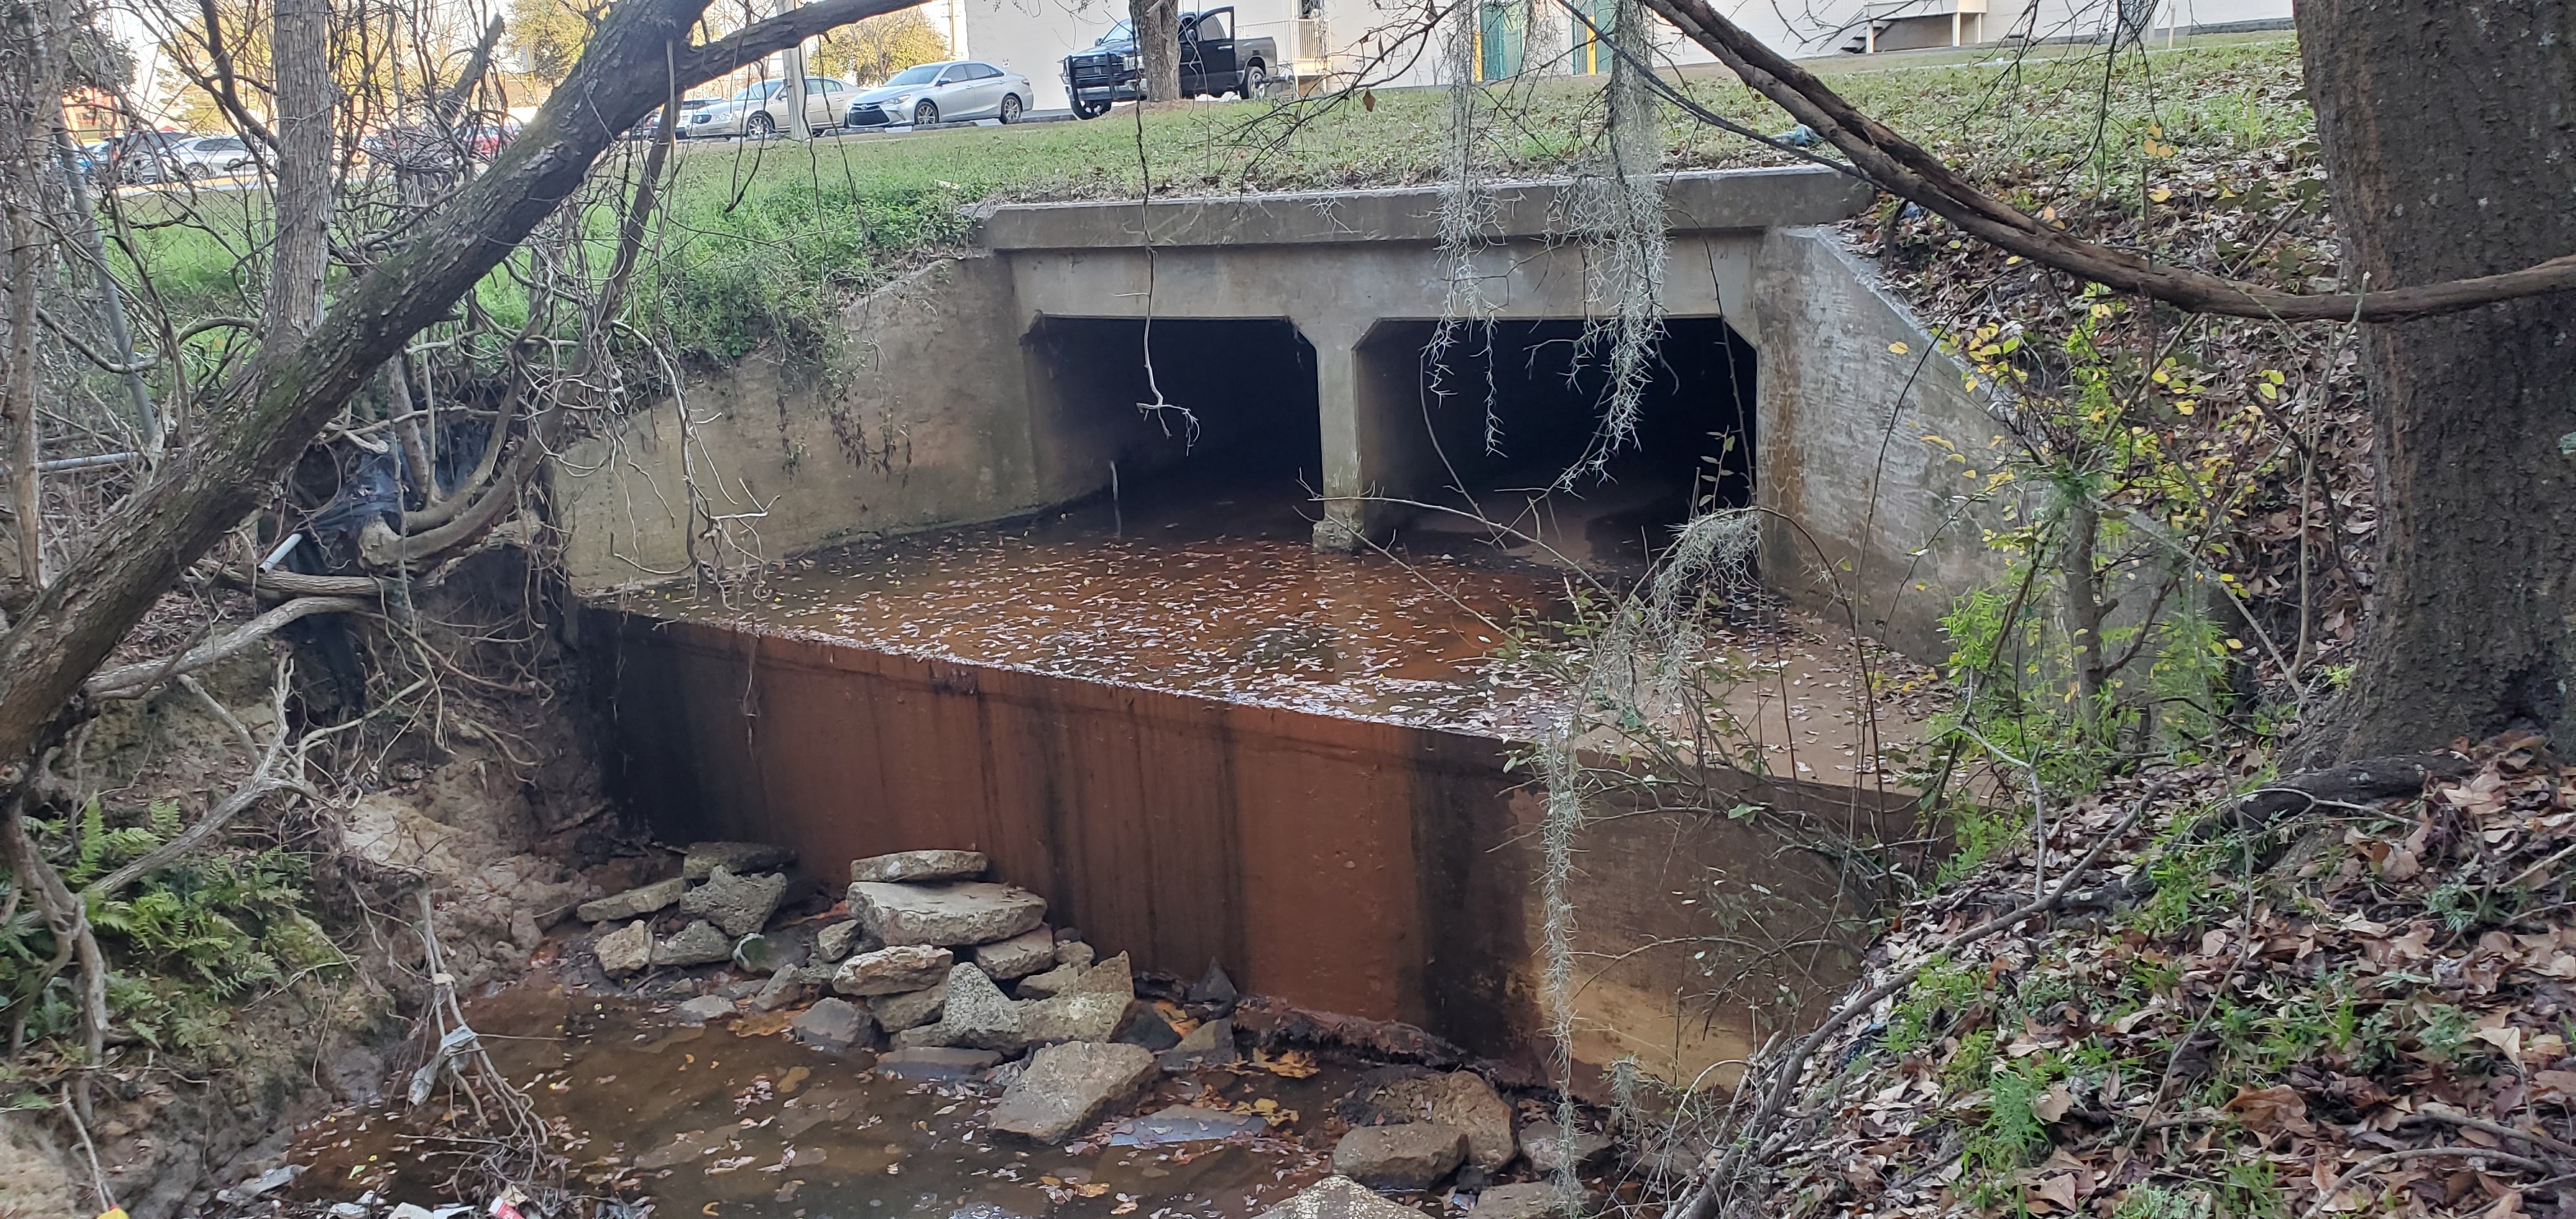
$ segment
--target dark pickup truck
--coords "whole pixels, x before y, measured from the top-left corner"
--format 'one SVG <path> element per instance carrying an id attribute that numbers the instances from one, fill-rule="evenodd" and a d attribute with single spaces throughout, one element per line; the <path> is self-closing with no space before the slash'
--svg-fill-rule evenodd
<path id="1" fill-rule="evenodd" d="M 1236 11 L 1230 6 L 1183 14 L 1179 17 L 1180 91 L 1184 97 L 1233 93 L 1248 99 L 1264 92 L 1278 59 L 1274 40 L 1267 37 L 1235 37 Z M 1091 47 L 1064 58 L 1062 69 L 1074 113 L 1085 120 L 1107 113 L 1114 102 L 1139 100 L 1143 97 L 1142 60 L 1129 22 L 1121 21 Z"/>

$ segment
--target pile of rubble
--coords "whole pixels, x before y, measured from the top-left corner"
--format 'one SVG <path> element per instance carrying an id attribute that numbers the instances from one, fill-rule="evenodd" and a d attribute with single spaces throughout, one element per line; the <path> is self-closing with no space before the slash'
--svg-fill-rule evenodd
<path id="1" fill-rule="evenodd" d="M 1234 1018 L 1241 998 L 1220 967 L 1178 993 L 1161 984 L 1143 997 L 1126 953 L 1101 958 L 1076 930 L 1053 928 L 1042 896 L 986 877 L 990 861 L 973 850 L 913 850 L 854 861 L 844 904 L 825 915 L 767 929 L 789 889 L 786 852 L 747 844 L 708 843 L 690 848 L 682 876 L 585 905 L 578 913 L 609 928 L 593 943 L 601 971 L 614 980 L 657 969 L 729 962 L 768 980 L 736 983 L 679 1004 L 673 1016 L 691 1024 L 807 1003 L 784 1031 L 830 1053 L 872 1049 L 878 1075 L 929 1080 L 980 1079 L 1003 1087 L 983 1121 L 994 1132 L 1063 1144 L 1150 1093 L 1163 1074 L 1235 1067 L 1247 1060 Z M 1579 1132 L 1570 1140 L 1545 1121 L 1517 1122 L 1515 1107 L 1473 1071 L 1394 1066 L 1369 1071 L 1337 1108 L 1331 1178 L 1272 1213 L 1271 1219 L 1369 1214 L 1377 1193 L 1476 1193 L 1478 1219 L 1531 1219 L 1565 1209 L 1552 1176 L 1570 1158 L 1581 1168 L 1613 1150 L 1606 1136 Z M 1221 1110 L 1177 1105 L 1119 1124 L 1130 1137 L 1187 1129 L 1222 1134 L 1261 1120 Z M 1539 1182 L 1503 1184 L 1523 1159 Z"/>

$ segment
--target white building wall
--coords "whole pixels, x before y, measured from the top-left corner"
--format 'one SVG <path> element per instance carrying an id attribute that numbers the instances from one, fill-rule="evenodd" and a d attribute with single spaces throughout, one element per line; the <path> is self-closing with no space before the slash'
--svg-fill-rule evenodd
<path id="1" fill-rule="evenodd" d="M 1441 47 L 1415 27 L 1423 10 L 1418 0 L 1234 0 L 1239 35 L 1272 37 L 1290 63 L 1326 61 L 1336 73 L 1359 73 L 1378 86 L 1442 84 Z M 1035 109 L 1061 109 L 1068 105 L 1058 67 L 1063 56 L 1089 44 L 1127 13 L 1125 0 L 928 0 L 923 13 L 950 38 L 955 56 L 989 62 L 1028 75 L 1035 86 Z M 1860 35 L 1863 0 L 1711 0 L 1728 16 L 1778 50 L 1793 56 L 1831 55 Z M 2014 34 L 2046 39 L 2093 37 L 2113 26 L 2122 0 L 1988 0 L 1989 12 L 1964 26 L 1969 38 L 1990 42 Z M 2131 4 L 2152 3 L 2149 27 L 2155 30 L 2289 19 L 2292 0 L 2125 0 Z M 1538 0 L 1553 26 L 1532 39 L 1534 56 L 1541 45 L 1566 46 L 1566 17 L 1552 0 Z M 1709 55 L 1667 29 L 1661 57 L 1675 64 L 1705 63 Z M 1917 0 L 1927 12 L 1948 13 L 1948 0 Z M 1184 11 L 1216 6 L 1225 0 L 1183 0 Z M 1321 13 L 1320 20 L 1300 21 L 1301 3 Z"/>
<path id="2" fill-rule="evenodd" d="M 1329 39 L 1340 71 L 1366 70 L 1371 81 L 1391 85 L 1426 85 L 1444 82 L 1437 41 L 1402 37 L 1421 12 L 1420 4 L 1392 0 L 1325 0 Z M 1831 56 L 1860 36 L 1863 0 L 1711 0 L 1720 11 L 1777 50 L 1792 57 Z M 2014 33 L 2044 39 L 2087 38 L 2113 26 L 2121 0 L 1989 0 L 1987 14 L 1962 22 L 1968 40 L 1993 42 Z M 2292 0 L 2128 0 L 2132 4 L 2153 3 L 2148 25 L 2153 31 L 2290 19 Z M 1707 63 L 1712 56 L 1666 27 L 1658 58 L 1674 64 Z M 1540 7 L 1554 21 L 1553 46 L 1564 47 L 1567 18 L 1554 0 L 1539 0 Z M 1953 6 L 1942 0 L 1918 0 L 1926 14 L 1947 14 Z M 1544 30 L 1533 46 L 1551 36 Z"/>
<path id="3" fill-rule="evenodd" d="M 1030 101 L 1032 110 L 1063 110 L 1069 103 L 1060 72 L 1062 57 L 1089 44 L 1127 12 L 1124 0 L 931 0 L 924 13 L 949 37 L 954 57 L 982 61 L 1030 77 L 1036 97 Z"/>

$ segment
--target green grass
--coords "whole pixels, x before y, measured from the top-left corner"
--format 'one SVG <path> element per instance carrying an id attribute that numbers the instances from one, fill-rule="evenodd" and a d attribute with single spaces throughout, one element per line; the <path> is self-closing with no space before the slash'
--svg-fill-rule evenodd
<path id="1" fill-rule="evenodd" d="M 826 355 L 834 311 L 851 298 L 966 240 L 965 206 L 987 202 L 1135 197 L 1148 181 L 1156 195 L 1427 184 L 1443 178 L 1450 98 L 1444 89 L 1400 89 L 1334 102 L 1189 104 L 1138 118 L 1126 110 L 1099 120 L 789 143 L 684 145 L 639 310 L 685 364 L 723 365 L 769 343 L 802 360 Z M 1838 61 L 1831 82 L 1859 106 L 1950 158 L 1973 178 L 2063 175 L 2072 183 L 2116 194 L 2147 174 L 2140 148 L 2146 138 L 2202 149 L 2266 149 L 2306 138 L 2313 125 L 2301 95 L 2295 43 L 2281 36 L 2127 56 L 2106 83 L 2102 57 L 2055 48 L 2016 64 L 1991 56 L 1892 57 L 1884 69 Z M 1485 89 L 1479 160 L 1487 172 L 1506 177 L 1562 172 L 1582 161 L 1600 127 L 1598 77 Z M 253 288 L 233 252 L 204 230 L 158 229 L 140 244 L 174 318 L 246 312 Z M 1793 158 L 1666 109 L 1669 169 L 1785 164 Z M 1725 75 L 1692 69 L 1679 86 L 1706 108 L 1763 132 L 1789 127 L 1787 116 Z M 520 288 L 498 275 L 483 301 L 497 316 L 518 317 Z M 217 216 L 213 227 L 239 233 L 258 204 L 244 201 Z M 586 226 L 596 241 L 608 238 L 605 215 Z"/>

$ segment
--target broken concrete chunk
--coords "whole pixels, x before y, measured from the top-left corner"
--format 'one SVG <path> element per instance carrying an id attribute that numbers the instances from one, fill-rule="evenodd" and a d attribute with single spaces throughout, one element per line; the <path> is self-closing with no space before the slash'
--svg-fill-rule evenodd
<path id="1" fill-rule="evenodd" d="M 872 951 L 881 945 L 870 942 L 861 925 L 854 920 L 832 924 L 823 928 L 816 936 L 816 951 L 820 961 L 837 962 L 854 953 Z"/>
<path id="2" fill-rule="evenodd" d="M 648 922 L 640 919 L 600 937 L 592 948 L 604 974 L 611 978 L 621 978 L 641 971 L 650 965 L 654 946 Z"/>
<path id="3" fill-rule="evenodd" d="M 1240 995 L 1230 978 L 1217 961 L 1211 960 L 1206 972 L 1200 980 L 1189 987 L 1185 995 L 1187 1001 L 1194 1004 L 1207 1004 L 1228 1007 L 1240 999 Z"/>
<path id="4" fill-rule="evenodd" d="M 656 944 L 651 953 L 651 965 L 681 967 L 730 961 L 734 940 L 711 923 L 701 920 L 689 924 L 680 931 Z"/>
<path id="5" fill-rule="evenodd" d="M 833 977 L 832 988 L 840 994 L 855 996 L 889 995 L 921 990 L 944 982 L 953 967 L 953 955 L 948 949 L 918 945 L 902 945 L 860 954 L 843 962 Z"/>
<path id="6" fill-rule="evenodd" d="M 856 882 L 848 890 L 849 910 L 876 938 L 888 945 L 926 944 L 952 947 L 991 943 L 1020 935 L 1042 924 L 1046 907 L 1043 898 L 1013 886 L 982 881 L 926 885 Z"/>
<path id="7" fill-rule="evenodd" d="M 1077 1041 L 1098 1042 L 1112 1041 L 1132 1000 L 1112 993 L 1074 992 L 1028 1003 L 1021 1007 L 1019 1027 L 1028 1044 Z"/>
<path id="8" fill-rule="evenodd" d="M 1024 977 L 1051 968 L 1055 960 L 1055 947 L 1050 930 L 1042 926 L 1017 936 L 977 947 L 972 952 L 974 962 L 995 980 L 1009 980 Z"/>
<path id="9" fill-rule="evenodd" d="M 825 997 L 791 1020 L 790 1031 L 797 1039 L 817 1048 L 833 1052 L 842 1052 L 864 1042 L 873 1040 L 873 1024 L 866 1012 L 843 999 Z"/>
<path id="10" fill-rule="evenodd" d="M 1566 1189 L 1551 1180 L 1490 1187 L 1482 1191 L 1469 1214 L 1469 1219 L 1548 1219 L 1552 1216 L 1569 1218 L 1584 1213 L 1586 1200 L 1580 1191 Z"/>
<path id="11" fill-rule="evenodd" d="M 915 883 L 970 879 L 982 875 L 988 866 L 987 857 L 979 852 L 956 850 L 922 850 L 887 854 L 854 861 L 851 866 L 851 881 L 856 882 Z"/>
<path id="12" fill-rule="evenodd" d="M 1023 1029 L 1023 1008 L 1000 991 L 995 983 L 979 969 L 968 963 L 952 967 L 946 982 L 943 1014 L 938 1025 L 942 1045 L 1014 1053 L 1030 1043 Z"/>
<path id="13" fill-rule="evenodd" d="M 1381 1122 L 1431 1122 L 1459 1129 L 1468 1138 L 1469 1162 L 1491 1173 L 1509 1163 L 1518 1152 L 1511 1108 L 1482 1077 L 1466 1070 L 1442 1074 L 1423 1074 L 1386 1083 L 1366 1100 L 1372 1115 Z"/>
<path id="14" fill-rule="evenodd" d="M 951 1082 L 970 1078 L 1001 1063 L 1002 1055 L 990 1051 L 937 1047 L 922 1048 L 900 1048 L 877 1057 L 874 1069 L 880 1075 L 901 1079 Z"/>
<path id="15" fill-rule="evenodd" d="M 1174 1048 L 1180 1042 L 1181 1036 L 1153 1003 L 1138 999 L 1129 1003 L 1110 1040 L 1141 1046 L 1158 1053 Z"/>
<path id="16" fill-rule="evenodd" d="M 1094 947 L 1080 940 L 1060 940 L 1055 944 L 1055 961 L 1057 965 L 1084 968 L 1093 964 L 1096 958 Z"/>
<path id="17" fill-rule="evenodd" d="M 794 851 L 777 845 L 746 842 L 698 842 L 690 845 L 685 852 L 682 868 L 682 878 L 693 881 L 707 880 L 719 866 L 737 875 L 778 870 L 792 865 L 795 859 Z"/>
<path id="18" fill-rule="evenodd" d="M 1255 1219 L 1424 1219 L 1424 1212 L 1388 1200 L 1347 1177 L 1337 1174 L 1293 1196 L 1278 1206 L 1262 1213 Z"/>
<path id="19" fill-rule="evenodd" d="M 1039 1049 L 1020 1078 L 1011 1085 L 986 1119 L 991 1129 L 1049 1143 L 1061 1143 L 1099 1119 L 1110 1107 L 1125 1102 L 1149 1086 L 1158 1073 L 1152 1054 L 1140 1047 L 1098 1043 L 1068 1042 Z"/>
<path id="20" fill-rule="evenodd" d="M 1615 1142 L 1605 1133 L 1578 1129 L 1569 1139 L 1554 1122 L 1538 1121 L 1521 1127 L 1518 1133 L 1518 1143 L 1534 1171 L 1551 1176 L 1565 1167 L 1569 1159 L 1576 1170 L 1580 1171 L 1593 1165 L 1613 1150 Z"/>
<path id="21" fill-rule="evenodd" d="M 1232 1066 L 1241 1062 L 1241 1054 L 1234 1037 L 1234 1030 L 1230 1019 L 1219 1019 L 1202 1024 L 1183 1037 L 1178 1044 L 1160 1055 L 1158 1060 L 1164 1071 L 1173 1072 Z"/>
<path id="22" fill-rule="evenodd" d="M 1023 999 L 1035 1000 L 1053 997 L 1079 980 L 1086 967 L 1075 965 L 1061 965 L 1054 969 L 1020 979 L 1016 987 L 1017 994 Z"/>
<path id="23" fill-rule="evenodd" d="M 944 1040 L 945 1033 L 937 1023 L 930 1023 L 909 1028 L 890 1034 L 890 1045 L 899 1052 L 920 1049 L 953 1049 Z"/>
<path id="24" fill-rule="evenodd" d="M 1445 1179 L 1467 1159 L 1466 1133 L 1455 1127 L 1425 1121 L 1384 1126 L 1362 1127 L 1345 1134 L 1333 1152 L 1334 1171 L 1374 1188 L 1416 1191 L 1428 1189 Z"/>
<path id="25" fill-rule="evenodd" d="M 787 882 L 783 875 L 740 875 L 719 864 L 714 868 L 704 884 L 687 892 L 679 901 L 681 911 L 708 919 L 732 936 L 739 937 L 759 931 L 764 927 L 784 896 Z"/>
<path id="26" fill-rule="evenodd" d="M 708 995 L 692 999 L 679 1005 L 672 1013 L 673 1019 L 679 1023 L 690 1025 L 700 1025 L 736 1014 L 735 1001 L 718 995 Z"/>
<path id="27" fill-rule="evenodd" d="M 1095 993 L 1114 994 L 1127 998 L 1135 997 L 1133 973 L 1127 953 L 1123 952 L 1099 962 L 1083 970 L 1079 978 L 1058 993 Z"/>
<path id="28" fill-rule="evenodd" d="M 689 886 L 687 880 L 675 877 L 582 904 L 575 909 L 576 916 L 587 922 L 595 923 L 636 918 L 664 909 L 680 899 Z"/>
<path id="29" fill-rule="evenodd" d="M 946 990 L 946 977 L 943 973 L 938 984 L 924 989 L 904 993 L 870 997 L 868 1007 L 880 1025 L 891 1033 L 931 1023 L 939 1019 L 944 1009 Z"/>
<path id="30" fill-rule="evenodd" d="M 753 1009 L 763 1012 L 771 1012 L 790 1005 L 802 996 L 804 986 L 801 968 L 789 966 L 778 969 L 750 999 Z"/>

